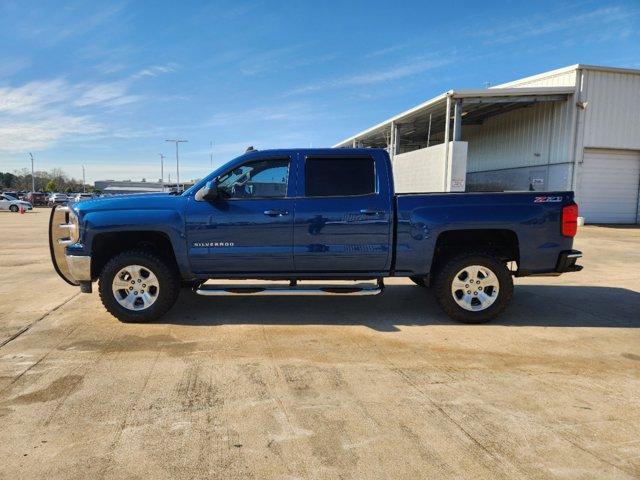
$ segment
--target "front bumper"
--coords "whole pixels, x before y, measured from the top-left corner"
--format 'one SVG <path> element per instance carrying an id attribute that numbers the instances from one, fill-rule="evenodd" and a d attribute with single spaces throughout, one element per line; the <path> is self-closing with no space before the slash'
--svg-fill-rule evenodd
<path id="1" fill-rule="evenodd" d="M 67 255 L 65 257 L 69 274 L 76 282 L 91 281 L 91 256 Z"/>
<path id="2" fill-rule="evenodd" d="M 78 286 L 83 282 L 90 281 L 90 267 L 91 261 L 90 256 L 67 255 L 66 251 L 66 247 L 74 243 L 70 236 L 71 226 L 68 207 L 56 205 L 51 211 L 49 226 L 49 240 L 50 252 L 53 266 L 55 270 L 63 280 L 72 285 Z"/>

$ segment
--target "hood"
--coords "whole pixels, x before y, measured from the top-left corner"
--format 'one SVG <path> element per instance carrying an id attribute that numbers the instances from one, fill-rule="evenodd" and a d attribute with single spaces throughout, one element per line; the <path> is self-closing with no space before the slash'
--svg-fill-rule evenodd
<path id="1" fill-rule="evenodd" d="M 165 193 L 160 193 L 156 194 L 139 194 L 121 195 L 109 197 L 103 197 L 81 201 L 72 205 L 72 208 L 80 214 L 84 214 L 97 211 L 136 210 L 152 210 L 157 209 L 164 210 L 181 208 L 186 201 L 187 197 L 172 195 Z"/>

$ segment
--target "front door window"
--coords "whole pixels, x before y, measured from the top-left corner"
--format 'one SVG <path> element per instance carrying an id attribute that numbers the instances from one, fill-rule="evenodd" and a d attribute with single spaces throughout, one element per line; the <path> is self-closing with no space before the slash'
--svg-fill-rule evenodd
<path id="1" fill-rule="evenodd" d="M 222 196 L 227 199 L 268 198 L 286 197 L 289 173 L 289 159 L 272 159 L 251 162 L 236 168 L 220 177 L 218 181 L 218 189 Z"/>

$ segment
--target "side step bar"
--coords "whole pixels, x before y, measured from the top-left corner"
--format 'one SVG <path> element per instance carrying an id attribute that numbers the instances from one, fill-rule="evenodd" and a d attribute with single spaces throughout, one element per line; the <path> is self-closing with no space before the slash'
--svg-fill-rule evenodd
<path id="1" fill-rule="evenodd" d="M 376 283 L 372 283 L 349 285 L 321 285 L 317 284 L 299 285 L 294 282 L 289 285 L 216 285 L 202 284 L 194 289 L 196 294 L 206 296 L 324 296 L 328 295 L 351 296 L 363 296 L 380 294 L 385 287 L 381 279 Z"/>

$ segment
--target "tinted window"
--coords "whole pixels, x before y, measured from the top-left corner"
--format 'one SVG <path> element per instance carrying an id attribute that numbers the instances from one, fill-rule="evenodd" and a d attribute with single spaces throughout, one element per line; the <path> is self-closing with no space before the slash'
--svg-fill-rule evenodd
<path id="1" fill-rule="evenodd" d="M 271 159 L 269 160 L 254 161 L 235 168 L 218 178 L 218 185 L 219 191 L 227 198 L 251 198 L 282 197 L 286 196 L 289 170 L 289 159 Z"/>
<path id="2" fill-rule="evenodd" d="M 370 194 L 375 192 L 375 179 L 374 160 L 369 157 L 327 157 L 325 158 L 307 158 L 305 164 L 305 188 L 306 196 L 316 197 L 331 196 L 349 196 Z"/>

